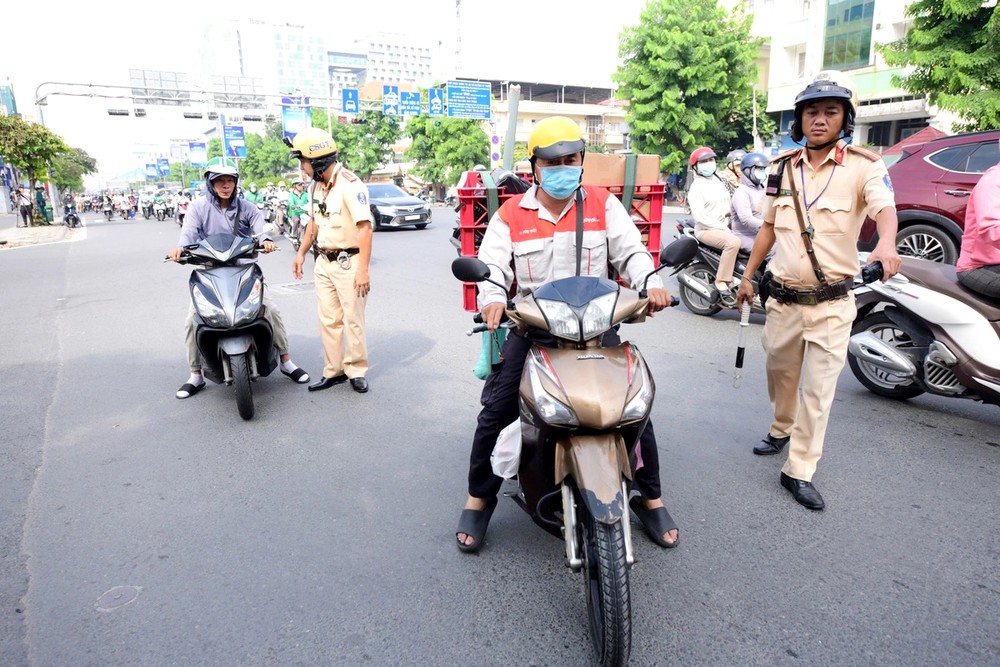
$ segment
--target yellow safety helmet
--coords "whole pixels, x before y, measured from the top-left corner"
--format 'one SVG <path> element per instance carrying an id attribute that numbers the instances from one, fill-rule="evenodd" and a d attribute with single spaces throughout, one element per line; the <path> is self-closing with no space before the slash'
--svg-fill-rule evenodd
<path id="1" fill-rule="evenodd" d="M 286 137 L 285 143 L 291 148 L 290 159 L 306 159 L 310 160 L 327 156 L 337 153 L 338 149 L 333 137 L 327 132 L 319 128 L 307 128 L 296 134 L 290 142 Z"/>
<path id="2" fill-rule="evenodd" d="M 563 116 L 553 116 L 537 122 L 532 129 L 528 142 L 528 150 L 529 158 L 553 159 L 585 151 L 585 145 L 584 136 L 578 124 L 571 119 Z"/>

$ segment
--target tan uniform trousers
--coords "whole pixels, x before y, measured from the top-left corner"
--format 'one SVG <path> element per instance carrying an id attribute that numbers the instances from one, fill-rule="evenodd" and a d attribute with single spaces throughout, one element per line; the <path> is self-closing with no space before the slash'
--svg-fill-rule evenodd
<path id="1" fill-rule="evenodd" d="M 720 263 L 716 278 L 717 282 L 731 283 L 733 279 L 733 273 L 741 243 L 739 237 L 729 231 L 718 229 L 706 229 L 696 232 L 696 238 L 701 242 L 716 248 L 722 250 Z"/>
<path id="2" fill-rule="evenodd" d="M 335 261 L 330 261 L 325 255 L 319 255 L 315 263 L 314 277 L 325 362 L 323 376 L 329 378 L 344 374 L 351 378 L 365 377 L 368 371 L 368 357 L 365 333 L 365 313 L 366 297 L 358 297 L 354 285 L 357 257 L 353 255 L 350 268 L 344 269 Z"/>
<path id="3" fill-rule="evenodd" d="M 838 379 L 845 362 L 852 324 L 857 312 L 853 294 L 845 299 L 837 299 L 813 305 L 782 304 L 773 299 L 767 303 L 767 314 L 762 341 L 765 349 L 768 390 L 774 414 L 770 434 L 775 437 L 790 436 L 788 456 L 782 470 L 788 477 L 810 482 L 822 453 L 826 429 Z M 802 396 L 801 405 L 799 398 L 800 379 Z"/>
<path id="4" fill-rule="evenodd" d="M 263 303 L 265 307 L 265 318 L 272 327 L 274 346 L 280 355 L 288 354 L 288 345 L 287 334 L 280 313 L 269 296 L 269 293 L 265 285 L 263 296 Z M 189 365 L 192 371 L 201 371 L 202 366 L 200 357 L 197 348 L 194 321 L 195 310 L 192 302 L 189 308 L 188 316 L 185 325 L 185 340 Z"/>

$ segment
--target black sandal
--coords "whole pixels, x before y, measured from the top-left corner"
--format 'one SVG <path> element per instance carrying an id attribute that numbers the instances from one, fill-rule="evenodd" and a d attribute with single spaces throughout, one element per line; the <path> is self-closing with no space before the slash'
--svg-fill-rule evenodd
<path id="1" fill-rule="evenodd" d="M 487 501 L 486 507 L 482 510 L 463 509 L 456 531 L 456 542 L 460 551 L 467 553 L 473 553 L 479 550 L 483 544 L 486 531 L 493 513 L 497 505 L 498 500 L 495 496 Z M 467 545 L 457 540 L 458 533 L 463 533 L 475 539 L 471 545 Z"/>
<path id="2" fill-rule="evenodd" d="M 647 509 L 642 505 L 642 496 L 636 495 L 629 502 L 630 507 L 641 523 L 648 537 L 655 543 L 664 548 L 675 548 L 679 542 L 679 537 L 672 542 L 667 542 L 662 538 L 665 533 L 678 527 L 664 506 L 651 509 Z"/>
<path id="3" fill-rule="evenodd" d="M 203 381 L 203 382 L 197 385 L 189 383 L 185 383 L 175 394 L 178 399 L 185 399 L 193 396 L 203 389 L 207 383 Z M 183 393 L 186 395 L 181 395 Z"/>
<path id="4" fill-rule="evenodd" d="M 297 383 L 305 383 L 309 381 L 309 377 L 307 373 L 301 368 L 297 368 L 291 372 L 287 372 L 282 369 L 281 373 L 285 375 Z"/>

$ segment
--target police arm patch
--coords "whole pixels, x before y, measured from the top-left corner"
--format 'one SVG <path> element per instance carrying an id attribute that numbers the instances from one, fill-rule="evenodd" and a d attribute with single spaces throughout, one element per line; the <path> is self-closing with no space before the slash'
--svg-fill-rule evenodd
<path id="1" fill-rule="evenodd" d="M 894 192 L 890 177 L 889 177 L 888 173 L 886 173 L 883 179 L 884 183 L 889 190 L 890 192 Z"/>
<path id="2" fill-rule="evenodd" d="M 358 192 L 357 197 L 358 202 L 361 204 L 366 204 L 367 200 L 366 196 L 364 192 Z"/>

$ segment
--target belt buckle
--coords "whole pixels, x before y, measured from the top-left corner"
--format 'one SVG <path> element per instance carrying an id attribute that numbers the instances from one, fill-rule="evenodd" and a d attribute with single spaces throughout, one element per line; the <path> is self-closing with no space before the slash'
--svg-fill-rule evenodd
<path id="1" fill-rule="evenodd" d="M 345 250 L 341 250 L 336 258 L 337 263 L 345 270 L 350 268 L 351 262 L 351 256 Z"/>
<path id="2" fill-rule="evenodd" d="M 813 292 L 795 292 L 795 301 L 800 305 L 818 305 L 819 302 L 817 294 Z"/>

